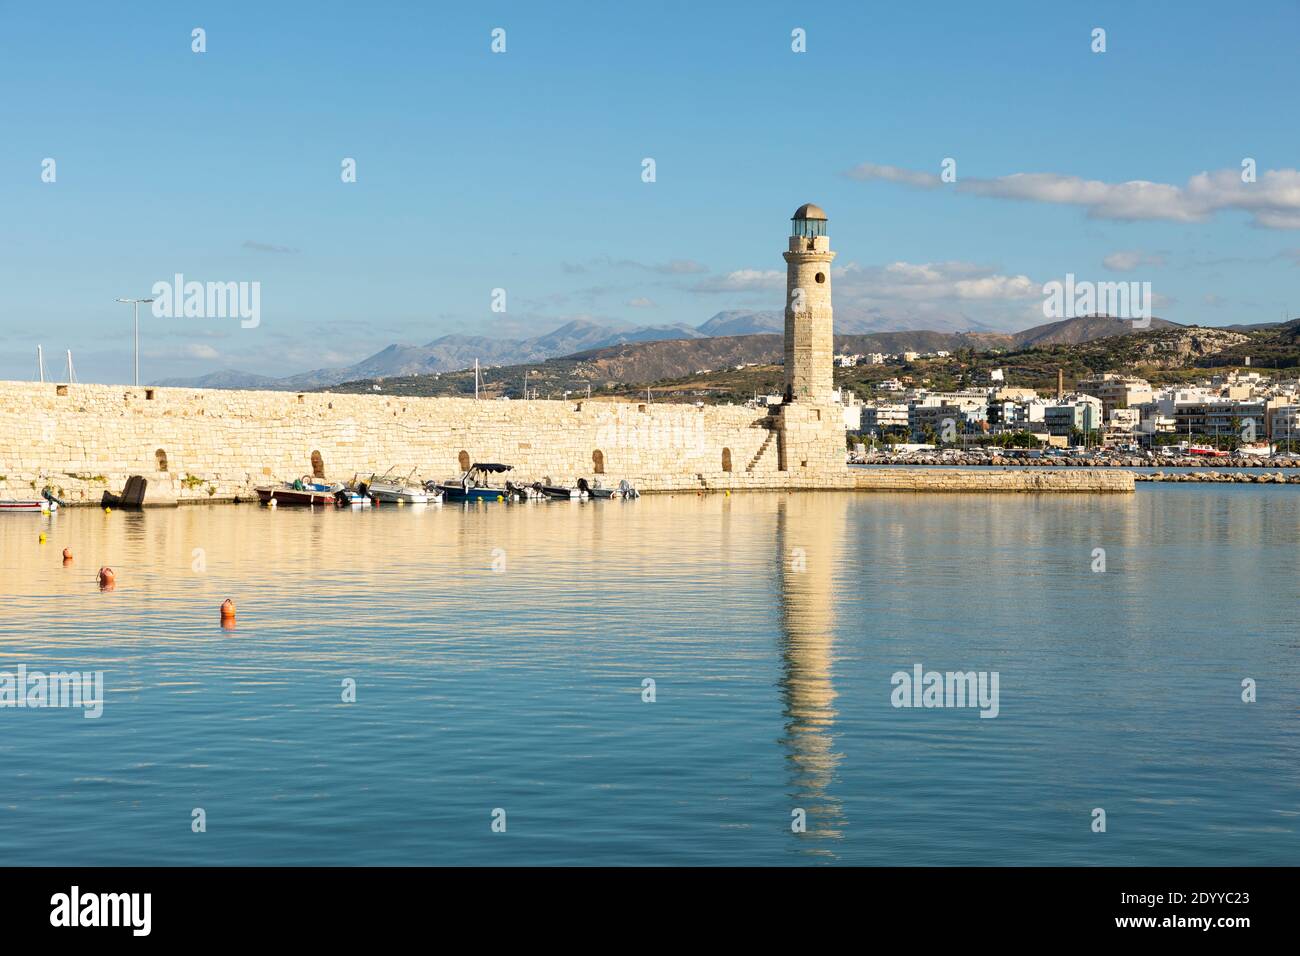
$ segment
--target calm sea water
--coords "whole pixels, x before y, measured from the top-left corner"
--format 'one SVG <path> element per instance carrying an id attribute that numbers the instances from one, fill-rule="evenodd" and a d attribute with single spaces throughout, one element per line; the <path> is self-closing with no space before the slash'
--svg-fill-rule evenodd
<path id="1" fill-rule="evenodd" d="M 1300 862 L 1300 633 L 1296 614 L 1300 489 L 1291 486 L 1141 486 L 1134 496 L 779 494 L 647 497 L 635 502 L 503 504 L 324 513 L 223 506 L 106 515 L 96 509 L 0 518 L 0 668 L 103 669 L 107 703 L 98 721 L 73 710 L 0 709 L 0 855 L 19 864 L 1288 864 Z M 974 709 L 894 709 L 890 675 L 919 663 L 927 669 L 998 671 L 1000 716 L 982 720 Z M 236 629 L 221 629 L 217 606 L 229 595 L 239 604 Z M 116 591 L 100 593 L 93 572 L 105 562 L 118 571 Z M 1258 681 L 1258 702 L 1242 703 L 1242 679 Z M 1107 833 L 1090 832 L 1095 807 L 1107 811 Z M 206 811 L 207 832 L 191 832 L 192 809 Z M 807 833 L 791 832 L 794 809 L 807 811 Z M 491 831 L 493 809 L 505 810 L 506 833 Z M 1106 572 L 1092 572 L 1095 548 L 1105 549 Z M 356 681 L 356 703 L 341 700 L 346 679 Z M 655 702 L 643 701 L 644 680 L 654 680 Z"/>

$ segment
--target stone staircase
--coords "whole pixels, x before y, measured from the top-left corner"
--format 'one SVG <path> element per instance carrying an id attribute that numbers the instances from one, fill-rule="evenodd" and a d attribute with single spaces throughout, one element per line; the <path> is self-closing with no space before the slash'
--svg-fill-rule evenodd
<path id="1" fill-rule="evenodd" d="M 775 441 L 777 434 L 776 428 L 772 427 L 758 450 L 745 468 L 745 473 L 752 473 L 759 462 L 763 457 L 770 445 Z"/>

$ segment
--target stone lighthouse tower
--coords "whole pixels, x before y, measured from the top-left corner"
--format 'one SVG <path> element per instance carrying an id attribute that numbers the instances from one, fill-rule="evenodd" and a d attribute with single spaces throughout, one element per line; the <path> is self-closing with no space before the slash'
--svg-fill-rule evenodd
<path id="1" fill-rule="evenodd" d="M 836 253 L 830 251 L 826 215 L 819 206 L 809 203 L 799 207 L 793 215 L 788 248 L 784 255 L 787 266 L 787 282 L 784 331 L 785 401 L 818 404 L 828 403 L 832 401 L 833 328 L 830 265 Z"/>
<path id="2" fill-rule="evenodd" d="M 810 479 L 847 472 L 844 411 L 833 393 L 833 325 L 830 266 L 835 254 L 830 250 L 825 211 L 813 204 L 805 204 L 795 212 L 786 253 L 787 279 L 784 338 L 784 401 L 772 418 L 778 438 L 779 471 L 800 473 Z"/>

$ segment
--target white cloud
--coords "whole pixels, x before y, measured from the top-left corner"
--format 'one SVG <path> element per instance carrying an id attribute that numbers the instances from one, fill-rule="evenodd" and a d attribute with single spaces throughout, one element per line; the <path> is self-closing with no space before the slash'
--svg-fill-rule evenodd
<path id="1" fill-rule="evenodd" d="M 219 358 L 220 354 L 216 349 L 209 345 L 203 344 L 191 344 L 186 346 L 182 349 L 182 353 L 186 358 L 205 360 L 213 360 Z"/>
<path id="2" fill-rule="evenodd" d="M 957 298 L 965 299 L 980 299 L 1001 300 L 1025 298 L 1031 295 L 1041 295 L 1040 288 L 1025 275 L 1008 276 L 1002 275 L 995 275 L 976 279 L 958 280 L 954 285 Z"/>
<path id="3" fill-rule="evenodd" d="M 697 261 L 686 259 L 675 259 L 667 262 L 654 265 L 649 267 L 654 271 L 664 274 L 672 275 L 691 274 L 698 274 L 708 272 L 708 267 Z"/>
<path id="4" fill-rule="evenodd" d="M 1112 271 L 1127 272 L 1132 271 L 1141 266 L 1156 268 L 1165 266 L 1165 256 L 1158 253 L 1147 253 L 1141 250 L 1121 250 L 1106 256 L 1103 260 L 1104 267 Z"/>
<path id="5" fill-rule="evenodd" d="M 786 273 L 781 270 L 742 269 L 731 272 L 724 276 L 711 278 L 698 283 L 693 287 L 696 291 L 713 293 L 720 292 L 748 291 L 784 288 Z"/>
<path id="6" fill-rule="evenodd" d="M 1181 222 L 1202 222 L 1222 211 L 1235 210 L 1248 212 L 1257 227 L 1281 229 L 1300 229 L 1300 171 L 1292 168 L 1264 171 L 1255 183 L 1243 183 L 1239 169 L 1227 169 L 1193 175 L 1184 186 L 1140 180 L 1112 183 L 1053 173 L 1019 173 L 991 179 L 959 178 L 954 189 L 966 194 L 1003 199 L 1081 206 L 1090 218 L 1126 221 L 1153 220 Z M 845 174 L 853 179 L 890 181 L 918 188 L 932 188 L 940 183 L 937 174 L 863 163 Z"/>
<path id="7" fill-rule="evenodd" d="M 940 175 L 911 170 L 896 166 L 862 163 L 845 173 L 850 178 L 862 181 L 876 180 L 900 183 L 919 188 L 935 188 L 942 184 Z"/>
<path id="8" fill-rule="evenodd" d="M 615 260 L 607 258 L 603 258 L 594 263 L 596 267 L 611 267 L 637 269 L 665 275 L 677 275 L 700 274 L 710 271 L 707 266 L 695 260 L 687 259 L 675 259 L 657 263 L 651 263 L 628 259 Z"/>
<path id="9" fill-rule="evenodd" d="M 903 282 L 932 282 L 940 280 L 943 276 L 940 268 L 932 264 L 924 264 L 920 265 L 903 262 L 894 262 L 885 266 L 884 270 L 886 274 Z"/>
<path id="10" fill-rule="evenodd" d="M 638 297 L 630 300 L 626 303 L 628 307 L 639 308 L 649 308 L 655 305 L 653 301 L 645 297 Z"/>
<path id="11" fill-rule="evenodd" d="M 250 240 L 246 240 L 243 244 L 243 248 L 253 251 L 280 254 L 296 254 L 299 250 L 295 248 Z"/>
<path id="12" fill-rule="evenodd" d="M 963 300 L 1010 301 L 1041 295 L 1040 286 L 1025 275 L 1003 275 L 992 267 L 957 261 L 918 264 L 897 261 L 878 267 L 863 267 L 852 263 L 834 273 L 837 283 L 836 293 L 879 301 L 903 299 L 912 302 L 930 302 Z"/>

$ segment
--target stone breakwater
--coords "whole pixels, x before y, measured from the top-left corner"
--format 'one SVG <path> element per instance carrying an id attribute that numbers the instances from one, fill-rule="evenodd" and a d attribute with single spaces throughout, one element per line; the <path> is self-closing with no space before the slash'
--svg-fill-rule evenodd
<path id="1" fill-rule="evenodd" d="M 1104 457 L 1050 456 L 1036 458 L 975 454 L 913 454 L 896 456 L 868 455 L 859 463 L 873 465 L 925 465 L 934 466 L 979 465 L 1044 467 L 1123 468 L 1163 466 L 1168 467 L 1263 468 L 1289 468 L 1300 467 L 1300 458 L 1284 459 L 1253 456 L 1235 456 L 1216 458 L 1201 456 L 1190 456 L 1147 458 L 1129 455 L 1109 455 Z"/>
<path id="2" fill-rule="evenodd" d="M 1081 471 L 1070 481 L 1044 475 L 1043 482 L 976 473 L 940 477 L 938 484 L 911 471 L 866 482 L 846 465 L 841 409 L 797 403 L 769 415 L 745 407 L 593 401 L 476 401 L 471 399 L 0 382 L 0 498 L 32 497 L 47 485 L 68 504 L 97 504 L 106 490 L 119 492 L 130 475 L 141 474 L 150 481 L 145 504 L 253 500 L 256 486 L 305 477 L 342 481 L 395 469 L 398 474 L 442 480 L 458 477 L 470 462 L 498 461 L 516 466 L 511 476 L 517 481 L 599 479 L 609 487 L 626 478 L 644 492 L 815 489 L 874 489 L 1073 491 L 1131 490 Z"/>
<path id="3" fill-rule="evenodd" d="M 1066 471 L 990 470 L 975 471 L 963 469 L 898 469 L 874 468 L 854 469 L 854 488 L 865 491 L 943 492 L 977 492 L 1132 493 L 1134 489 L 1134 474 L 1128 471 L 1079 469 Z"/>
<path id="4" fill-rule="evenodd" d="M 1234 483 L 1251 484 L 1300 484 L 1300 474 L 1289 474 L 1270 473 L 1250 474 L 1238 472 L 1234 473 L 1222 473 L 1215 471 L 1199 471 L 1188 473 L 1140 473 L 1133 475 L 1137 481 L 1178 483 L 1187 482 Z"/>

